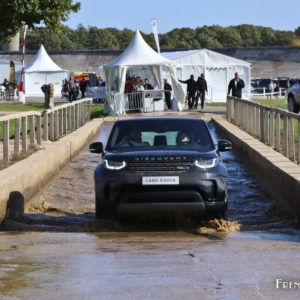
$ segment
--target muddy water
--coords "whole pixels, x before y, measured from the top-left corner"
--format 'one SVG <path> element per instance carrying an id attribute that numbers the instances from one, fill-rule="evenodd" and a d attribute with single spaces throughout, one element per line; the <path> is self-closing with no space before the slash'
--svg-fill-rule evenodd
<path id="1" fill-rule="evenodd" d="M 92 175 L 97 162 L 97 156 L 89 153 L 86 149 L 49 185 L 22 220 L 6 222 L 3 227 L 6 231 L 0 232 L 0 299 L 271 299 L 294 299 L 299 298 L 300 289 L 284 290 L 276 288 L 276 279 L 300 281 L 300 233 L 291 222 L 272 212 L 272 202 L 259 183 L 235 153 L 224 153 L 223 157 L 229 171 L 228 192 L 229 203 L 228 220 L 237 221 L 241 226 L 241 232 L 228 234 L 215 231 L 191 230 L 184 227 L 162 232 L 154 225 L 154 232 L 147 227 L 121 224 L 115 221 L 94 221 L 94 197 Z M 104 125 L 97 140 L 106 141 L 112 125 Z"/>

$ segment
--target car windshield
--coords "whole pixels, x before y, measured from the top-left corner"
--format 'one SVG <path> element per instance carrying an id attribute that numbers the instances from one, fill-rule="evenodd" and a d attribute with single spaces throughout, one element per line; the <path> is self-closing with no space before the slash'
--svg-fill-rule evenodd
<path id="1" fill-rule="evenodd" d="M 157 119 L 134 120 L 117 122 L 114 126 L 108 141 L 106 149 L 107 151 L 116 152 L 141 150 L 194 150 L 204 152 L 211 151 L 215 149 L 212 139 L 206 124 L 203 120 L 191 119 L 190 120 L 184 119 Z"/>

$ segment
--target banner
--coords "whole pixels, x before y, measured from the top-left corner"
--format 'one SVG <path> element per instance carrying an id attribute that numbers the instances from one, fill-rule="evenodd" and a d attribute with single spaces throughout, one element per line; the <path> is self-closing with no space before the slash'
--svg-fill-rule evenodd
<path id="1" fill-rule="evenodd" d="M 154 20 L 151 20 L 151 23 L 154 36 L 157 48 L 158 53 L 160 53 L 160 50 L 159 39 L 157 25 L 156 19 L 152 19 Z"/>
<path id="2" fill-rule="evenodd" d="M 10 83 L 14 83 L 15 79 L 15 65 L 13 61 L 10 61 L 10 72 L 9 81 Z"/>

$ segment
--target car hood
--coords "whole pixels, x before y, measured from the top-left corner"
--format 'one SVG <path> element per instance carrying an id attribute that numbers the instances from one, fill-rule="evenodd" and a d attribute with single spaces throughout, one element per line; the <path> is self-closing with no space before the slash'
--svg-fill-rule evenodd
<path id="1" fill-rule="evenodd" d="M 204 152 L 185 150 L 155 150 L 151 151 L 131 151 L 118 153 L 106 152 L 103 157 L 104 159 L 115 160 L 137 161 L 142 160 L 146 160 L 156 161 L 154 160 L 163 161 L 170 161 L 174 160 L 185 161 L 200 159 L 208 159 L 217 158 L 218 156 L 215 150 L 208 152 Z"/>

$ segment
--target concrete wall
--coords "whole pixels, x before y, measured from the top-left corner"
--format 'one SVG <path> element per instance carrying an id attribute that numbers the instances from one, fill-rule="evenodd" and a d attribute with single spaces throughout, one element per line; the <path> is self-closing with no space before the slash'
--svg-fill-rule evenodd
<path id="1" fill-rule="evenodd" d="M 211 50 L 230 56 L 250 62 L 252 65 L 251 72 L 253 77 L 274 77 L 279 76 L 296 77 L 300 77 L 300 47 L 284 47 L 260 47 L 238 48 L 215 48 Z"/>
<path id="2" fill-rule="evenodd" d="M 300 77 L 300 47 L 260 47 L 256 48 L 215 48 L 210 50 L 212 50 L 226 55 L 245 60 L 253 64 L 251 71 L 252 77 L 273 77 L 277 76 Z M 99 66 L 107 63 L 111 61 L 121 54 L 122 50 L 67 50 L 65 51 L 48 51 L 48 53 L 53 60 L 62 68 L 72 72 L 79 71 L 97 72 Z M 0 58 L 18 61 L 21 61 L 22 56 L 21 52 L 16 52 L 0 51 Z M 27 63 L 31 61 L 36 52 L 37 51 L 27 51 L 25 62 Z M 184 49 L 164 49 L 164 51 L 178 51 Z"/>
<path id="3" fill-rule="evenodd" d="M 64 137 L 56 142 L 49 142 L 45 145 L 43 145 L 43 149 L 23 160 L 16 163 L 0 172 L 0 224 L 7 213 L 7 208 L 10 208 L 10 215 L 21 215 L 31 199 L 38 194 L 53 177 L 58 174 L 63 167 L 97 134 L 98 134 L 103 121 L 99 119 L 95 119 L 87 124 Z"/>

